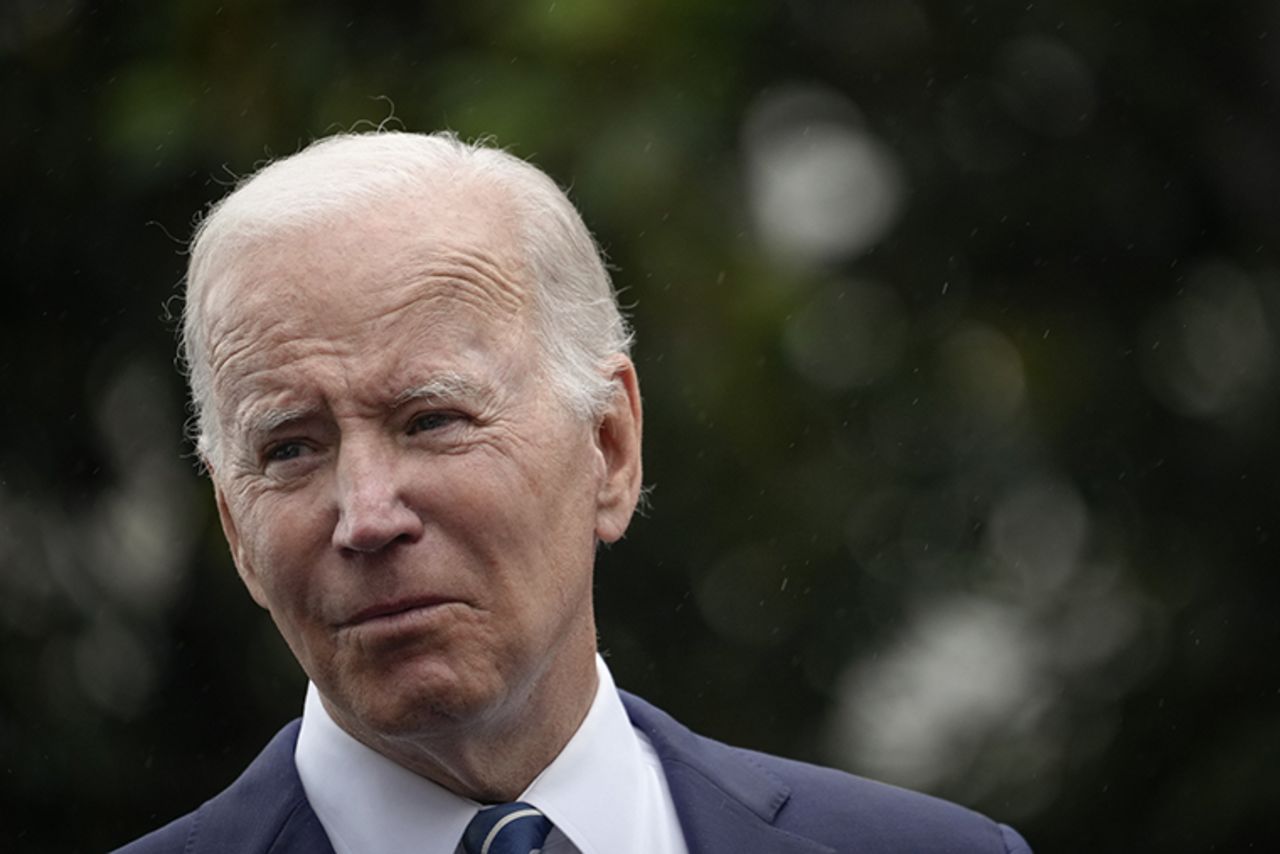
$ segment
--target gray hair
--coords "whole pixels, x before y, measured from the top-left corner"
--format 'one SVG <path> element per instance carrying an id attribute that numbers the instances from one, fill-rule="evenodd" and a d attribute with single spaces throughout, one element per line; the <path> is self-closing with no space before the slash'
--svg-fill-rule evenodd
<path id="1" fill-rule="evenodd" d="M 514 213 L 517 245 L 531 276 L 535 336 L 541 343 L 551 384 L 566 407 L 582 418 L 598 417 L 607 406 L 614 389 L 609 363 L 630 350 L 632 334 L 621 312 L 600 251 L 573 204 L 551 178 L 527 162 L 484 143 L 466 143 L 450 132 L 427 134 L 379 131 L 336 135 L 315 142 L 294 155 L 270 163 L 239 183 L 234 191 L 212 206 L 197 228 L 191 245 L 180 339 L 191 393 L 193 437 L 201 454 L 212 458 L 218 444 L 205 311 L 210 285 L 233 270 L 240 259 L 262 249 L 264 237 L 332 222 L 336 216 L 429 182 L 477 183 L 500 188 Z"/>

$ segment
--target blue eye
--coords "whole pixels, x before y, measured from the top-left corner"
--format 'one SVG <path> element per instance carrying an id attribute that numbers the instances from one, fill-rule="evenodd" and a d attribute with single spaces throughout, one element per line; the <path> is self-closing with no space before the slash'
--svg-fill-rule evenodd
<path id="1" fill-rule="evenodd" d="M 275 445 L 268 450 L 265 457 L 268 462 L 280 462 L 294 459 L 298 457 L 302 454 L 304 447 L 301 442 L 293 441 L 288 441 Z"/>
<path id="2" fill-rule="evenodd" d="M 445 411 L 423 413 L 414 417 L 410 422 L 408 431 L 410 435 L 421 432 L 427 432 L 439 429 L 446 426 L 459 418 L 457 413 Z"/>

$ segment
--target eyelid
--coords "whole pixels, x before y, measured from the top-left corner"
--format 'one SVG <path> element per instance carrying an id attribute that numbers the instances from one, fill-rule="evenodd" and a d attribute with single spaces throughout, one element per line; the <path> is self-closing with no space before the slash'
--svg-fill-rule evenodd
<path id="1" fill-rule="evenodd" d="M 271 455 L 282 448 L 293 446 L 298 446 L 303 443 L 300 439 L 289 437 L 291 438 L 276 439 L 266 442 L 262 449 L 262 453 L 267 456 Z"/>
<path id="2" fill-rule="evenodd" d="M 272 463 L 287 462 L 294 460 L 303 453 L 311 449 L 304 440 L 294 437 L 269 441 L 261 448 L 260 455 L 264 464 L 268 465 Z M 295 448 L 299 449 L 299 454 L 282 459 L 275 458 L 275 453 L 286 448 Z"/>
<path id="3" fill-rule="evenodd" d="M 419 422 L 428 418 L 441 420 L 440 424 L 425 429 L 433 431 L 444 427 L 467 418 L 466 414 L 456 408 L 450 407 L 418 409 L 408 418 L 406 428 L 410 433 L 425 432 L 417 427 Z"/>
<path id="4" fill-rule="evenodd" d="M 300 459 L 307 459 L 324 453 L 328 444 L 328 438 L 322 433 L 317 433 L 308 427 L 279 432 L 275 435 L 263 437 L 255 452 L 259 466 L 264 469 L 273 465 L 297 463 Z M 297 451 L 284 458 L 273 458 L 278 452 L 291 447 L 296 447 Z"/>

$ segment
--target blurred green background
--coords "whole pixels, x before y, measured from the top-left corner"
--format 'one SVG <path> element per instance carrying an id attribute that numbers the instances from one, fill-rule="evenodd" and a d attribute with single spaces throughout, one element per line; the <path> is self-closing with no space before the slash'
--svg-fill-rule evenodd
<path id="1" fill-rule="evenodd" d="M 940 793 L 1019 826 L 1039 852 L 1280 850 L 1280 629 L 1276 546 L 1280 240 L 1280 5 L 1267 2 L 943 2 L 939 0 L 384 2 L 6 0 L 0 11 L 4 273 L 0 376 L 0 848 L 20 852 L 103 851 L 192 808 L 224 785 L 301 704 L 303 679 L 272 627 L 241 590 L 181 431 L 186 416 L 168 310 L 184 271 L 184 244 L 198 213 L 256 165 L 332 131 L 376 125 L 492 136 L 566 184 L 607 251 L 637 327 L 652 508 L 600 562 L 601 641 L 618 680 L 709 735 Z"/>

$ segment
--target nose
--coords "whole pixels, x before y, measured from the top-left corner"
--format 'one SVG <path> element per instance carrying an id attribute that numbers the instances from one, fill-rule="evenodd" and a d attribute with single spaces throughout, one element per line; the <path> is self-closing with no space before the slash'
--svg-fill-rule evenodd
<path id="1" fill-rule="evenodd" d="M 380 447 L 376 442 L 345 442 L 339 451 L 337 471 L 337 491 L 338 517 L 333 533 L 332 543 L 335 548 L 348 553 L 374 553 L 400 542 L 415 542 L 423 533 L 423 522 L 417 512 L 406 502 L 393 450 Z"/>

